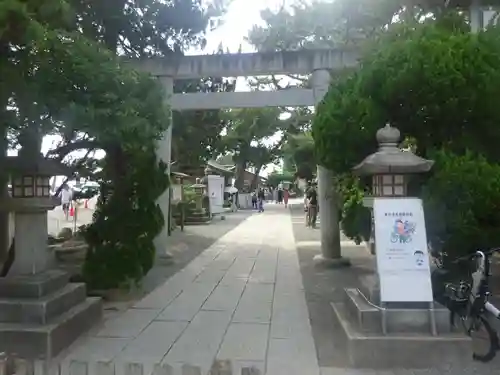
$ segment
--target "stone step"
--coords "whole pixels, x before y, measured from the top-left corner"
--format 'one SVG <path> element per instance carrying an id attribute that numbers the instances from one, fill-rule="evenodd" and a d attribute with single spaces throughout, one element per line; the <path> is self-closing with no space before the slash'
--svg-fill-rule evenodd
<path id="1" fill-rule="evenodd" d="M 205 212 L 198 212 L 194 211 L 196 212 L 189 212 L 185 213 L 185 216 L 195 218 L 199 218 L 208 217 L 208 214 Z M 180 218 L 180 213 L 176 213 L 172 215 L 175 218 Z"/>
<path id="2" fill-rule="evenodd" d="M 211 220 L 207 221 L 198 221 L 200 222 L 187 221 L 183 224 L 189 226 L 203 225 L 207 225 L 211 224 Z"/>
<path id="3" fill-rule="evenodd" d="M 344 302 L 347 310 L 352 320 L 356 323 L 356 327 L 364 332 L 379 333 L 383 333 L 383 321 L 385 313 L 385 320 L 386 332 L 391 333 L 403 333 L 432 334 L 433 328 L 433 319 L 438 334 L 449 333 L 452 329 L 450 322 L 448 309 L 436 303 L 433 312 L 428 308 L 394 307 L 389 307 L 384 309 L 370 302 L 357 288 L 345 288 L 345 293 Z"/>
<path id="4" fill-rule="evenodd" d="M 12 298 L 4 299 L 0 299 L 0 322 L 7 323 L 23 323 L 46 324 L 56 317 L 80 303 L 84 301 L 86 297 L 86 288 L 84 283 L 69 283 L 63 288 L 55 292 L 37 299 L 16 299 Z"/>
<path id="5" fill-rule="evenodd" d="M 8 277 L 0 278 L 0 298 L 40 298 L 56 291 L 64 287 L 69 282 L 69 274 L 60 270 L 51 270 L 36 275 L 24 276 Z"/>
<path id="6" fill-rule="evenodd" d="M 472 351 L 472 340 L 460 333 L 451 333 L 435 336 L 428 334 L 402 333 L 394 333 L 385 335 L 364 332 L 357 328 L 345 303 L 341 302 L 331 303 L 334 316 L 340 324 L 342 333 L 347 343 L 347 353 L 350 366 L 363 368 L 378 369 L 411 368 L 431 368 L 443 364 L 443 358 L 450 358 L 463 359 L 466 363 L 470 362 Z"/>
<path id="7" fill-rule="evenodd" d="M 49 359 L 54 357 L 70 345 L 83 333 L 87 331 L 95 324 L 99 322 L 102 316 L 102 302 L 100 298 L 96 297 L 88 297 L 86 300 L 54 319 L 48 324 L 44 325 L 32 324 L 8 323 L 0 323 L 0 352 L 14 353 L 21 358 L 44 359 Z"/>
<path id="8" fill-rule="evenodd" d="M 196 221 L 194 222 L 205 221 L 210 220 L 210 217 L 208 215 L 205 215 L 201 216 L 187 216 L 185 219 L 185 221 Z"/>

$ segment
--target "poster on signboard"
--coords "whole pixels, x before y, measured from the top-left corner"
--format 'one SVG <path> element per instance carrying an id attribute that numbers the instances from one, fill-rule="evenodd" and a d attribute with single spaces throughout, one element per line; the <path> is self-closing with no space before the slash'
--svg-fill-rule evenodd
<path id="1" fill-rule="evenodd" d="M 375 236 L 377 267 L 380 281 L 381 302 L 429 302 L 433 300 L 429 260 L 426 235 L 425 219 L 421 200 L 416 198 L 376 198 L 374 202 Z"/>
<path id="2" fill-rule="evenodd" d="M 224 212 L 223 204 L 224 202 L 224 186 L 225 184 L 224 177 L 215 175 L 207 175 L 208 183 L 208 192 L 210 208 L 210 212 L 213 214 L 219 214 Z"/>

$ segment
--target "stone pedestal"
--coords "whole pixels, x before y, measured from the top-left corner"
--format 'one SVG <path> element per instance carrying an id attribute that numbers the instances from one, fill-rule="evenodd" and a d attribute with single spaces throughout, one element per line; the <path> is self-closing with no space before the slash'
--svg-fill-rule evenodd
<path id="1" fill-rule="evenodd" d="M 36 212 L 17 212 L 14 217 L 15 233 L 14 237 L 16 252 L 15 260 L 9 272 L 9 275 L 27 275 L 36 274 L 44 270 L 54 268 L 55 264 L 55 257 L 53 252 L 49 250 L 47 246 L 40 246 L 47 242 L 47 211 L 38 211 Z"/>
<path id="2" fill-rule="evenodd" d="M 444 307 L 436 303 L 390 303 L 384 304 L 380 303 L 380 289 L 377 275 L 372 275 L 362 278 L 360 288 L 345 288 L 344 301 L 331 304 L 335 315 L 342 327 L 348 343 L 348 351 L 350 364 L 357 367 L 379 368 L 383 369 L 408 367 L 413 368 L 426 368 L 441 364 L 443 356 L 451 355 L 455 358 L 463 358 L 470 361 L 472 351 L 471 339 L 450 325 L 449 311 Z"/>
<path id="3" fill-rule="evenodd" d="M 0 352 L 12 353 L 21 358 L 30 359 L 50 359 L 69 346 L 79 335 L 87 330 L 100 319 L 102 312 L 102 304 L 100 298 L 87 298 L 85 284 L 69 283 L 69 275 L 65 272 L 53 269 L 55 262 L 55 255 L 49 248 L 47 241 L 47 210 L 54 206 L 50 199 L 33 198 L 29 199 L 11 199 L 2 205 L 15 212 L 15 259 L 6 277 L 0 279 Z"/>
<path id="4" fill-rule="evenodd" d="M 102 304 L 100 298 L 87 298 L 85 285 L 77 283 L 68 283 L 68 276 L 65 272 L 54 270 L 28 276 L 16 276 L 4 278 L 0 278 L 0 352 L 15 353 L 18 357 L 28 359 L 50 359 L 66 348 L 80 335 L 86 331 L 102 317 Z"/>

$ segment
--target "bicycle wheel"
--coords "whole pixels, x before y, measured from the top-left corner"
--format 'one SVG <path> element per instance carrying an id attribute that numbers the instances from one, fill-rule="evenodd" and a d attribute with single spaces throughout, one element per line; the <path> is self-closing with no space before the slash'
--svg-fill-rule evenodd
<path id="1" fill-rule="evenodd" d="M 466 333 L 471 337 L 472 341 L 473 359 L 482 362 L 490 362 L 495 356 L 500 347 L 499 339 L 496 331 L 491 326 L 487 319 L 484 316 L 480 315 L 476 317 L 471 317 L 465 320 L 458 317 L 462 321 L 462 325 Z M 472 321 L 469 319 L 475 319 Z"/>

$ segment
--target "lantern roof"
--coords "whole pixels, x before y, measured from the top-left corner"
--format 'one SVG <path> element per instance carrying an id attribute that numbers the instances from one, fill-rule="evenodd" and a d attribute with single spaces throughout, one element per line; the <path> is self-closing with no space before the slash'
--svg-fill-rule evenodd
<path id="1" fill-rule="evenodd" d="M 42 154 L 37 154 L 32 157 L 28 157 L 20 152 L 20 156 L 8 156 L 6 162 L 6 169 L 12 174 L 40 175 L 49 176 L 69 176 L 73 173 L 72 169 L 57 161 L 45 158 Z"/>
<path id="2" fill-rule="evenodd" d="M 414 174 L 427 172 L 432 168 L 434 161 L 425 159 L 418 156 L 409 150 L 403 150 L 399 148 L 400 132 L 397 128 L 387 125 L 376 132 L 376 138 L 379 145 L 378 151 L 366 157 L 363 161 L 353 168 L 354 173 L 361 175 L 394 174 Z"/>

